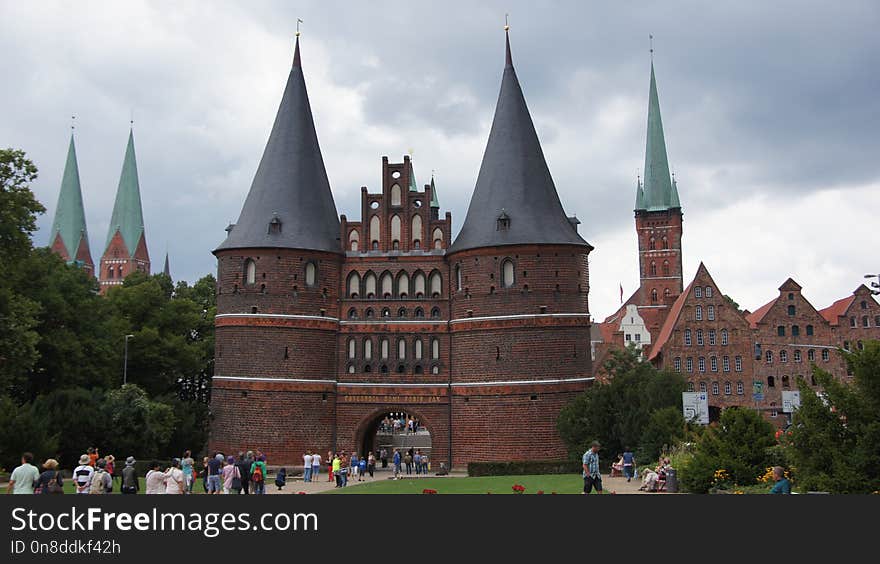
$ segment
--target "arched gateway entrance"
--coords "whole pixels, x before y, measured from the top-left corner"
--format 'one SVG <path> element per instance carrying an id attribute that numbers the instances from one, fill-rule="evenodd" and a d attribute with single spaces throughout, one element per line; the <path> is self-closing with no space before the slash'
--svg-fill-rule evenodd
<path id="1" fill-rule="evenodd" d="M 421 414 L 410 409 L 402 408 L 389 408 L 376 411 L 361 421 L 356 434 L 356 444 L 359 452 L 364 454 L 373 452 L 377 460 L 377 470 L 382 468 L 380 456 L 383 449 L 387 452 L 389 468 L 391 465 L 392 455 L 395 448 L 399 450 L 402 456 L 411 449 L 414 453 L 419 452 L 430 460 L 432 468 L 439 464 L 439 460 L 433 461 L 431 424 L 427 420 L 423 419 Z"/>

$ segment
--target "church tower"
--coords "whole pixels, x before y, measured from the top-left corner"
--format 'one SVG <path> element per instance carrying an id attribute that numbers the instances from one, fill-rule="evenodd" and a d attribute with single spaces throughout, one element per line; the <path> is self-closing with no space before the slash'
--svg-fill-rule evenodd
<path id="1" fill-rule="evenodd" d="M 640 294 L 637 302 L 640 308 L 656 308 L 667 310 L 683 290 L 682 265 L 682 224 L 683 216 L 675 179 L 670 175 L 654 70 L 653 61 L 651 67 L 644 177 L 637 185 L 635 216 L 639 252 Z"/>
<path id="2" fill-rule="evenodd" d="M 79 175 L 73 134 L 71 134 L 68 153 L 63 175 L 61 186 L 50 238 L 50 249 L 68 262 L 76 264 L 85 270 L 89 275 L 94 275 L 94 265 L 90 250 Z"/>
<path id="3" fill-rule="evenodd" d="M 125 277 L 135 271 L 150 273 L 150 260 L 147 248 L 133 136 L 133 131 L 130 131 L 120 178 L 104 251 L 100 264 L 99 279 L 102 294 L 114 286 L 122 284 Z"/>

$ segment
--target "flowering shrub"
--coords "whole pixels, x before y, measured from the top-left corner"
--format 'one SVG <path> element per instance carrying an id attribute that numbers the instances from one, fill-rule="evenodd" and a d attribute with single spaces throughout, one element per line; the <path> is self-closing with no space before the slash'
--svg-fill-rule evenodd
<path id="1" fill-rule="evenodd" d="M 767 467 L 765 473 L 761 476 L 758 477 L 757 482 L 765 484 L 770 484 L 774 482 L 773 469 L 772 467 Z M 790 470 L 784 470 L 784 477 L 787 479 L 792 480 L 792 475 Z"/>
<path id="2" fill-rule="evenodd" d="M 437 494 L 437 490 L 431 489 L 423 489 L 422 493 L 425 494 Z"/>
<path id="3" fill-rule="evenodd" d="M 717 469 L 713 475 L 712 488 L 719 490 L 726 490 L 729 488 L 731 479 L 729 474 L 726 469 Z"/>
<path id="4" fill-rule="evenodd" d="M 299 495 L 306 495 L 307 492 L 303 491 L 299 491 L 298 494 Z"/>
<path id="5" fill-rule="evenodd" d="M 524 493 L 525 489 L 525 487 L 519 484 L 512 485 L 512 489 L 515 493 L 520 494 Z"/>
<path id="6" fill-rule="evenodd" d="M 538 490 L 536 493 L 539 495 L 543 495 L 544 493 L 544 491 L 542 490 Z"/>

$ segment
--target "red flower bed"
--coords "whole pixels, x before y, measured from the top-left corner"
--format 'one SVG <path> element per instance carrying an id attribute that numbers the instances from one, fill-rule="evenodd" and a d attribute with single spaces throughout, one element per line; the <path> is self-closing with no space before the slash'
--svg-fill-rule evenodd
<path id="1" fill-rule="evenodd" d="M 423 489 L 423 494 L 437 494 L 437 490 L 431 489 Z"/>
<path id="2" fill-rule="evenodd" d="M 512 485 L 512 489 L 515 493 L 520 494 L 524 493 L 525 489 L 525 487 L 519 484 Z"/>

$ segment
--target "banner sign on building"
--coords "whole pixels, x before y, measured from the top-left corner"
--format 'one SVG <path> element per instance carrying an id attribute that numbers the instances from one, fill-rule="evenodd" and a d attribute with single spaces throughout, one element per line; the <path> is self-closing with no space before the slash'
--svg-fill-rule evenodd
<path id="1" fill-rule="evenodd" d="M 782 391 L 782 411 L 785 413 L 792 413 L 800 408 L 800 391 Z"/>

